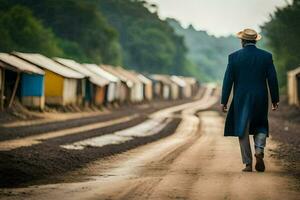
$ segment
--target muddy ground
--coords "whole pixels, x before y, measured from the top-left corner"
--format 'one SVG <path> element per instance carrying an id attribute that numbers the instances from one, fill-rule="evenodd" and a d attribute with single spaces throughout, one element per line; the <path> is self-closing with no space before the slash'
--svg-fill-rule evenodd
<path id="1" fill-rule="evenodd" d="M 84 125 L 97 122 L 105 121 L 132 114 L 139 113 L 139 117 L 129 122 L 123 123 L 73 135 L 50 139 L 40 144 L 29 147 L 24 147 L 9 151 L 4 151 L 0 152 L 0 187 L 18 187 L 39 184 L 66 182 L 61 175 L 74 170 L 84 168 L 88 163 L 123 152 L 141 145 L 152 142 L 173 134 L 181 120 L 180 118 L 173 118 L 164 129 L 157 134 L 152 136 L 140 138 L 127 142 L 121 145 L 111 145 L 99 148 L 90 147 L 80 151 L 63 149 L 59 147 L 62 144 L 69 143 L 87 138 L 106 134 L 126 128 L 134 126 L 146 120 L 148 114 L 160 109 L 188 102 L 186 101 L 177 101 L 175 102 L 155 102 L 148 105 L 140 105 L 132 106 L 128 108 L 124 107 L 117 109 L 108 114 L 64 121 L 37 125 L 33 126 L 24 126 L 17 128 L 7 128 L 1 127 L 1 135 L 0 140 L 4 140 L 28 136 L 42 133 L 46 131 L 52 131 Z M 291 107 L 287 105 L 283 97 L 279 110 L 275 112 L 270 112 L 270 133 L 272 138 L 278 145 L 270 148 L 266 153 L 281 161 L 286 169 L 285 174 L 298 179 L 299 183 L 297 187 L 300 189 L 300 157 L 299 148 L 300 142 L 299 131 L 300 113 L 299 108 Z M 208 110 L 216 110 L 221 116 L 225 117 L 225 114 L 221 113 L 219 109 L 218 103 Z M 72 181 L 69 176 L 68 181 Z"/>
<path id="2" fill-rule="evenodd" d="M 47 140 L 40 144 L 27 147 L 23 147 L 8 151 L 0 151 L 0 187 L 15 187 L 43 183 L 52 183 L 60 180 L 62 174 L 84 166 L 91 161 L 125 151 L 150 142 L 157 140 L 173 133 L 181 119 L 173 119 L 160 133 L 153 136 L 138 138 L 132 141 L 127 142 L 121 145 L 110 145 L 100 148 L 89 147 L 82 151 L 70 150 L 64 149 L 59 147 L 60 145 L 84 139 L 107 134 L 134 126 L 146 120 L 150 114 L 158 110 L 172 106 L 178 105 L 192 101 L 191 99 L 188 100 L 166 101 L 156 101 L 145 104 L 133 105 L 121 107 L 106 114 L 100 114 L 96 116 L 53 122 L 42 124 L 13 127 L 0 127 L 0 141 L 25 137 L 42 133 L 81 126 L 93 123 L 107 121 L 135 114 L 139 116 L 130 121 L 93 130 Z"/>
<path id="3" fill-rule="evenodd" d="M 275 111 L 269 111 L 269 119 L 270 137 L 275 141 L 277 146 L 270 149 L 268 153 L 273 157 L 280 160 L 285 167 L 287 174 L 298 179 L 299 182 L 298 187 L 300 191 L 300 108 L 293 106 L 288 105 L 286 97 L 282 95 L 279 110 Z M 227 114 L 220 112 L 220 106 L 216 104 L 210 109 L 217 111 L 225 118 Z"/>
<path id="4" fill-rule="evenodd" d="M 82 177 L 69 182 L 64 181 L 56 184 L 36 185 L 29 187 L 0 189 L 0 199 L 11 200 L 27 199 L 32 200 L 62 199 L 67 200 L 80 200 L 84 199 L 95 200 L 167 200 L 183 199 L 196 200 L 202 199 L 217 200 L 235 200 L 240 199 L 255 200 L 259 199 L 268 200 L 280 200 L 284 199 L 293 200 L 299 200 L 300 191 L 295 188 L 295 178 L 288 176 L 280 161 L 270 156 L 269 151 L 265 157 L 267 169 L 263 174 L 255 171 L 248 173 L 241 172 L 242 166 L 238 141 L 234 138 L 228 137 L 224 138 L 222 133 L 224 128 L 224 119 L 217 111 L 198 111 L 198 102 L 185 109 L 180 113 L 170 114 L 175 117 L 181 116 L 182 120 L 172 135 L 128 151 L 91 162 L 85 167 L 64 175 L 66 180 L 73 177 Z M 273 140 L 269 140 L 267 150 L 276 146 Z"/>
<path id="5" fill-rule="evenodd" d="M 160 109 L 171 106 L 186 103 L 192 100 L 184 99 L 186 100 L 168 101 L 163 101 L 161 100 L 148 103 L 133 105 L 124 106 L 117 108 L 111 108 L 110 112 L 102 113 L 100 112 L 97 116 L 93 115 L 89 117 L 80 118 L 68 120 L 57 121 L 45 123 L 34 125 L 29 125 L 13 127 L 8 127 L 0 126 L 0 141 L 8 140 L 9 139 L 20 138 L 45 132 L 55 131 L 57 130 L 75 127 L 81 126 L 97 122 L 101 122 L 111 120 L 122 117 L 127 116 L 133 115 L 133 114 L 137 113 L 142 117 L 140 118 L 145 118 L 148 114 Z M 21 120 L 18 118 L 14 118 L 14 120 Z M 14 121 L 10 118 L 9 122 Z M 1 124 L 5 124 L 3 121 Z"/>

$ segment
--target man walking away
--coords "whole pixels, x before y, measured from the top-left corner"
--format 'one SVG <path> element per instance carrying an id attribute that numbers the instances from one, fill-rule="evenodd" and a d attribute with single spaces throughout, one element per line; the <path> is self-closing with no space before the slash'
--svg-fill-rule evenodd
<path id="1" fill-rule="evenodd" d="M 221 102 L 222 111 L 227 113 L 227 104 L 233 85 L 233 98 L 225 122 L 224 136 L 232 136 L 239 137 L 240 148 L 243 162 L 246 166 L 243 170 L 245 172 L 252 172 L 252 155 L 249 138 L 249 134 L 253 135 L 255 151 L 256 163 L 255 168 L 257 172 L 265 172 L 265 165 L 263 160 L 264 156 L 264 150 L 266 143 L 266 138 L 269 134 L 268 119 L 268 88 L 269 86 L 272 104 L 272 110 L 277 110 L 279 101 L 279 92 L 276 71 L 273 63 L 272 54 L 256 47 L 256 42 L 261 39 L 261 36 L 255 31 L 251 29 L 246 29 L 237 33 L 237 37 L 241 39 L 242 46 L 243 48 L 229 55 L 228 63 L 223 82 Z"/>

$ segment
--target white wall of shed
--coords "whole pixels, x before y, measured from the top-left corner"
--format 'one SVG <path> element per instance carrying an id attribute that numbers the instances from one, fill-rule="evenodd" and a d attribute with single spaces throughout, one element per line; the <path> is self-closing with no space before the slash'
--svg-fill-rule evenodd
<path id="1" fill-rule="evenodd" d="M 66 78 L 64 79 L 63 92 L 63 103 L 64 105 L 71 104 L 76 104 L 77 98 L 76 94 L 77 88 L 77 80 L 75 79 L 70 79 Z"/>
<path id="2" fill-rule="evenodd" d="M 134 83 L 133 87 L 132 88 L 131 97 L 131 101 L 136 102 L 141 102 L 144 98 L 143 96 L 144 92 L 143 94 L 144 89 L 143 88 L 143 84 L 141 83 Z"/>
<path id="3" fill-rule="evenodd" d="M 165 99 L 169 99 L 170 97 L 170 87 L 167 85 L 163 85 L 163 98 Z"/>
<path id="4" fill-rule="evenodd" d="M 184 87 L 184 91 L 185 97 L 187 97 L 188 98 L 192 96 L 192 86 L 189 84 L 188 84 Z"/>
<path id="5" fill-rule="evenodd" d="M 172 99 L 178 99 L 179 95 L 179 88 L 176 84 L 172 84 L 171 87 L 171 93 Z"/>
<path id="6" fill-rule="evenodd" d="M 107 101 L 109 102 L 113 102 L 115 100 L 116 94 L 117 90 L 116 92 L 117 87 L 116 89 L 116 84 L 114 82 L 110 82 L 108 86 L 107 93 Z"/>

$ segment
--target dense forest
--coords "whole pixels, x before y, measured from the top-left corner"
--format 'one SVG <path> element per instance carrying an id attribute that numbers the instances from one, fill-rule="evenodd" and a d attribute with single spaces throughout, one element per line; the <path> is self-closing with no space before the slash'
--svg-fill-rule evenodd
<path id="1" fill-rule="evenodd" d="M 197 75 L 192 64 L 186 58 L 187 49 L 184 43 L 183 37 L 177 35 L 173 29 L 166 21 L 159 19 L 157 12 L 149 12 L 149 7 L 154 6 L 149 4 L 144 1 L 134 0 L 47 0 L 40 1 L 30 0 L 0 0 L 0 37 L 2 38 L 0 42 L 0 51 L 8 52 L 13 51 L 39 52 L 49 56 L 62 56 L 74 59 L 81 62 L 89 62 L 102 63 L 125 66 L 142 72 L 190 75 Z"/>
<path id="2" fill-rule="evenodd" d="M 83 0 L 45 0 L 41 1 L 29 0 L 1 0 L 0 18 L 4 20 L 1 23 L 2 38 L 8 38 L 4 49 L 1 43 L 1 50 L 8 51 L 14 50 L 23 51 L 41 52 L 48 56 L 63 56 L 72 58 L 81 61 L 98 63 L 103 62 L 111 64 L 121 64 L 121 52 L 118 40 L 118 33 L 113 27 L 109 25 L 104 16 L 97 10 L 93 4 Z"/>
<path id="3" fill-rule="evenodd" d="M 0 51 L 5 52 L 17 51 L 30 52 L 38 52 L 50 57 L 57 56 L 66 57 L 82 62 L 103 63 L 122 66 L 142 72 L 190 75 L 196 76 L 201 81 L 222 80 L 227 61 L 228 54 L 239 48 L 241 43 L 233 36 L 225 37 L 217 37 L 209 35 L 204 31 L 195 30 L 193 26 L 184 29 L 175 19 L 162 20 L 158 16 L 156 6 L 141 0 L 45 0 L 41 1 L 31 0 L 0 0 Z M 283 8 L 279 8 L 271 17 L 270 21 L 262 26 L 262 33 L 265 37 L 263 42 L 258 43 L 265 46 L 274 53 L 274 57 L 279 76 L 280 86 L 285 87 L 287 70 L 297 67 L 300 62 L 300 37 L 300 0 L 294 0 L 291 4 Z"/>
<path id="4" fill-rule="evenodd" d="M 217 81 L 222 79 L 224 74 L 225 69 L 227 64 L 228 55 L 241 47 L 239 40 L 233 36 L 223 37 L 217 37 L 209 35 L 206 31 L 197 30 L 191 25 L 187 28 L 183 28 L 177 20 L 173 19 L 167 19 L 170 25 L 175 29 L 176 33 L 183 36 L 186 44 L 188 48 L 188 57 L 192 62 L 196 64 L 197 70 L 201 72 L 199 73 L 204 75 L 206 80 Z"/>
<path id="5" fill-rule="evenodd" d="M 283 8 L 277 8 L 276 12 L 271 16 L 271 20 L 262 26 L 262 30 L 263 34 L 267 37 L 266 45 L 273 53 L 274 58 L 278 73 L 280 86 L 284 89 L 286 82 L 286 73 L 287 71 L 300 66 L 300 4 L 300 0 L 294 0 L 292 3 Z"/>

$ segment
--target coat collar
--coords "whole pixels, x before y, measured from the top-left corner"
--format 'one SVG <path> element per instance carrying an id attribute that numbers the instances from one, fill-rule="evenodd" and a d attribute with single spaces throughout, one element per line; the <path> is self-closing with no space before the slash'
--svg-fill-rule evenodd
<path id="1" fill-rule="evenodd" d="M 245 44 L 244 48 L 256 48 L 256 44 L 250 43 L 246 43 L 248 44 Z"/>

